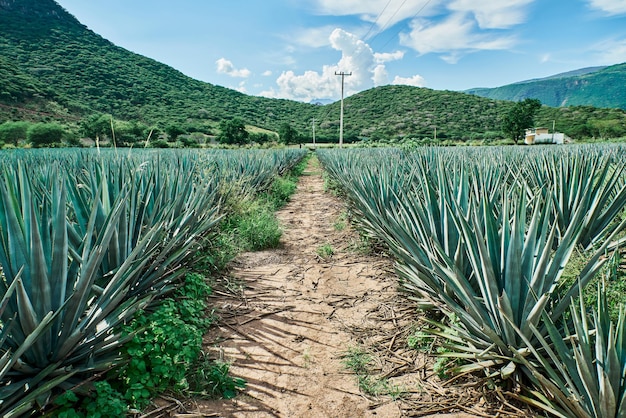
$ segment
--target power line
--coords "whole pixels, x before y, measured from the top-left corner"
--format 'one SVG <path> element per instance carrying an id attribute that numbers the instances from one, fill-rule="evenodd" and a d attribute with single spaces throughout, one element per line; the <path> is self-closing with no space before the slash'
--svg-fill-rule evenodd
<path id="1" fill-rule="evenodd" d="M 400 6 L 396 10 L 387 20 L 384 25 L 380 27 L 380 32 L 378 33 L 382 33 L 383 29 L 384 31 L 385 29 L 389 23 L 398 13 L 404 6 L 408 0 L 404 0 Z"/>
<path id="2" fill-rule="evenodd" d="M 399 33 L 402 29 L 402 27 L 400 27 L 388 40 L 380 49 L 381 50 L 385 48 Z M 424 9 L 431 1 L 432 0 L 427 0 L 419 10 L 410 18 L 411 20 L 416 18 Z"/>
<path id="3" fill-rule="evenodd" d="M 381 11 L 373 22 L 366 34 L 362 37 L 362 41 L 363 40 L 367 39 L 367 37 L 373 29 L 380 18 L 392 1 L 393 0 L 388 0 L 387 4 L 384 7 L 382 11 Z"/>

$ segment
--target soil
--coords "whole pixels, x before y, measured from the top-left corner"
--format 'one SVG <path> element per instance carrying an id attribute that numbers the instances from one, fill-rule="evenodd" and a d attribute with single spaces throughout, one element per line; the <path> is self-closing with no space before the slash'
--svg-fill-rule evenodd
<path id="1" fill-rule="evenodd" d="M 227 277 L 223 278 L 212 300 L 221 320 L 205 338 L 206 350 L 214 357 L 231 363 L 231 374 L 247 381 L 246 388 L 233 400 L 198 401 L 186 406 L 187 416 L 240 417 L 371 417 L 434 416 L 445 417 L 508 416 L 515 415 L 487 408 L 489 403 L 471 381 L 451 388 L 443 384 L 432 371 L 433 357 L 408 348 L 407 338 L 414 328 L 417 312 L 399 291 L 392 260 L 366 246 L 347 220 L 345 203 L 326 191 L 317 160 L 313 157 L 288 205 L 277 213 L 284 230 L 279 249 L 241 254 L 232 264 Z M 346 366 L 359 360 L 362 368 Z"/>

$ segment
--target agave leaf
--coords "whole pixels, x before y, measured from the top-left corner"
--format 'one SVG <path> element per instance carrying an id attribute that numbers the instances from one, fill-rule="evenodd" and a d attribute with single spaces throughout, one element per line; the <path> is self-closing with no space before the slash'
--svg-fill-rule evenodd
<path id="1" fill-rule="evenodd" d="M 17 396 L 17 391 L 13 392 L 13 400 L 5 404 L 0 404 L 0 412 L 3 412 L 3 417 L 9 418 L 16 417 L 20 417 L 33 412 L 35 403 L 42 396 L 46 397 L 50 390 L 58 386 L 72 377 L 75 372 L 67 372 L 61 375 L 53 376 L 52 374 L 58 366 L 58 364 L 52 364 L 42 371 L 29 382 L 24 382 L 26 396 Z M 39 382 L 46 380 L 43 385 L 37 386 Z M 29 388 L 34 387 L 34 389 Z"/>
<path id="2" fill-rule="evenodd" d="M 600 404 L 598 409 L 601 417 L 614 417 L 616 414 L 616 401 L 615 392 L 611 384 L 609 377 L 603 369 L 600 373 L 599 392 L 599 398 Z"/>

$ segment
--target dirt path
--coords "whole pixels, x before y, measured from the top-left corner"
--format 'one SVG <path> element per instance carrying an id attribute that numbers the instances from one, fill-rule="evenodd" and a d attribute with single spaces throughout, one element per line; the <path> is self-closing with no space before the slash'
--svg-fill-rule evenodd
<path id="1" fill-rule="evenodd" d="M 216 299 L 222 320 L 206 339 L 212 353 L 232 363 L 231 373 L 248 381 L 246 390 L 234 400 L 208 402 L 196 405 L 196 411 L 207 416 L 250 417 L 398 417 L 407 415 L 402 402 L 395 401 L 388 394 L 375 397 L 376 393 L 404 392 L 415 395 L 422 391 L 424 374 L 428 373 L 411 354 L 405 354 L 407 321 L 402 313 L 405 308 L 398 304 L 397 282 L 389 259 L 365 254 L 360 249 L 360 239 L 345 221 L 344 206 L 338 199 L 325 192 L 320 171 L 313 158 L 289 204 L 277 214 L 284 228 L 281 249 L 243 254 L 236 259 L 226 283 L 233 293 L 221 292 Z M 365 397 L 360 389 L 357 376 L 345 364 L 348 352 L 359 353 L 364 350 L 372 352 L 367 368 L 385 379 L 362 382 L 375 396 Z M 333 256 L 323 257 L 318 254 L 322 248 L 333 250 Z M 380 354 L 389 359 L 382 362 Z"/>

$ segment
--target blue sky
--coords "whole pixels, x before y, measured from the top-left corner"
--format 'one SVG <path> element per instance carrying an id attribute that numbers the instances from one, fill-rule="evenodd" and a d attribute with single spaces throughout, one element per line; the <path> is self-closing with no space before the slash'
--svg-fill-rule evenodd
<path id="1" fill-rule="evenodd" d="M 56 0 L 59 4 L 95 32 L 119 46 L 169 65 L 196 79 L 239 90 L 248 94 L 305 101 L 322 98 L 337 100 L 340 96 L 340 78 L 334 74 L 338 71 L 353 72 L 345 80 L 346 96 L 379 85 L 406 84 L 441 90 L 463 90 L 475 87 L 494 87 L 528 79 L 543 77 L 580 68 L 626 62 L 626 0 L 224 0 Z"/>

